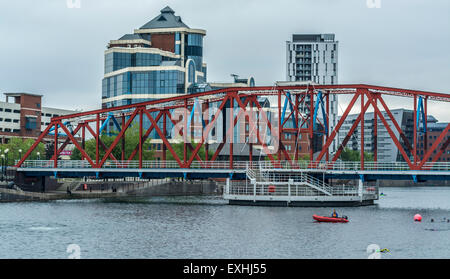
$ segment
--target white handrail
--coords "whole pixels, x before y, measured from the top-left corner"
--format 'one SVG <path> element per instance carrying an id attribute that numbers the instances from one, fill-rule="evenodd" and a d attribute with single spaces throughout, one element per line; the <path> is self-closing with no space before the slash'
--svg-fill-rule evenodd
<path id="1" fill-rule="evenodd" d="M 259 169 L 260 173 L 276 169 L 294 170 L 348 170 L 357 171 L 362 169 L 359 162 L 317 162 L 301 161 L 292 163 L 287 161 L 276 162 L 264 161 L 255 161 L 251 162 L 245 161 L 234 161 L 232 167 L 234 169 L 246 169 L 248 165 L 253 170 Z M 371 171 L 401 171 L 410 170 L 409 164 L 402 162 L 366 162 L 364 165 L 364 170 Z M 195 169 L 230 169 L 230 165 L 229 161 L 193 161 L 188 168 Z M 93 168 L 87 160 L 57 160 L 57 168 Z M 142 168 L 181 168 L 177 161 L 142 161 Z M 139 168 L 139 161 L 121 161 L 107 160 L 101 168 Z M 54 168 L 54 160 L 27 160 L 22 163 L 21 168 Z M 428 171 L 450 171 L 450 162 L 425 162 L 421 170 Z"/>

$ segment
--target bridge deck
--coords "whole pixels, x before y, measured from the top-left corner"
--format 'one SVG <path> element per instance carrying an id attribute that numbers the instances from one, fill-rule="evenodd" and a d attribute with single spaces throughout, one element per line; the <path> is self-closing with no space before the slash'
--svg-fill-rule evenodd
<path id="1" fill-rule="evenodd" d="M 188 168 L 180 168 L 176 162 L 170 161 L 145 161 L 140 169 L 136 162 L 109 162 L 102 168 L 93 168 L 85 161 L 63 160 L 59 161 L 55 169 L 53 161 L 26 161 L 17 171 L 23 173 L 27 176 L 42 176 L 75 177 L 92 176 L 109 178 L 134 177 L 150 178 L 169 177 L 202 178 L 224 178 L 231 177 L 235 179 L 244 179 L 246 168 L 267 169 L 278 172 L 305 172 L 318 177 L 332 178 L 374 180 L 381 179 L 404 180 L 445 180 L 450 179 L 450 163 L 438 163 L 425 165 L 422 170 L 411 170 L 407 164 L 399 162 L 387 163 L 366 163 L 363 170 L 358 162 L 341 162 L 313 164 L 309 162 L 301 162 L 294 164 L 285 161 L 275 164 L 266 161 L 250 162 L 233 162 L 233 168 L 229 168 L 229 162 L 225 161 L 203 162 L 197 162 Z"/>

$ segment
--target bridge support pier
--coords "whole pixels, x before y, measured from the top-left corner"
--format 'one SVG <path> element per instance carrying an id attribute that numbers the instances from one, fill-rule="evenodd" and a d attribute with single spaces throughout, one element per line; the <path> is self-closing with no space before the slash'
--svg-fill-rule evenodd
<path id="1" fill-rule="evenodd" d="M 46 186 L 45 182 L 46 178 L 45 180 L 46 177 L 42 176 L 44 177 L 41 177 L 42 185 L 42 192 L 45 193 L 45 186 Z"/>

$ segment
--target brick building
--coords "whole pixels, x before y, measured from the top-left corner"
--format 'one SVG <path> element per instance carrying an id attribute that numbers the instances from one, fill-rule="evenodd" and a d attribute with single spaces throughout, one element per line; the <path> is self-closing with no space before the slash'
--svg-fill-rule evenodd
<path id="1" fill-rule="evenodd" d="M 3 93 L 6 97 L 6 102 L 0 102 L 0 144 L 8 143 L 10 138 L 15 137 L 36 139 L 49 124 L 52 117 L 74 113 L 77 111 L 66 110 L 54 108 L 42 107 L 42 95 L 26 93 Z"/>

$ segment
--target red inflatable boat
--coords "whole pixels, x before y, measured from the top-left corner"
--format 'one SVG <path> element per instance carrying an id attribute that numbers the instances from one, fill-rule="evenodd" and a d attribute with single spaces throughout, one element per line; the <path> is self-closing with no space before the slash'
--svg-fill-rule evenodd
<path id="1" fill-rule="evenodd" d="M 313 219 L 319 222 L 324 222 L 341 223 L 346 223 L 350 221 L 346 218 L 340 218 L 328 217 L 316 215 L 313 215 Z"/>

